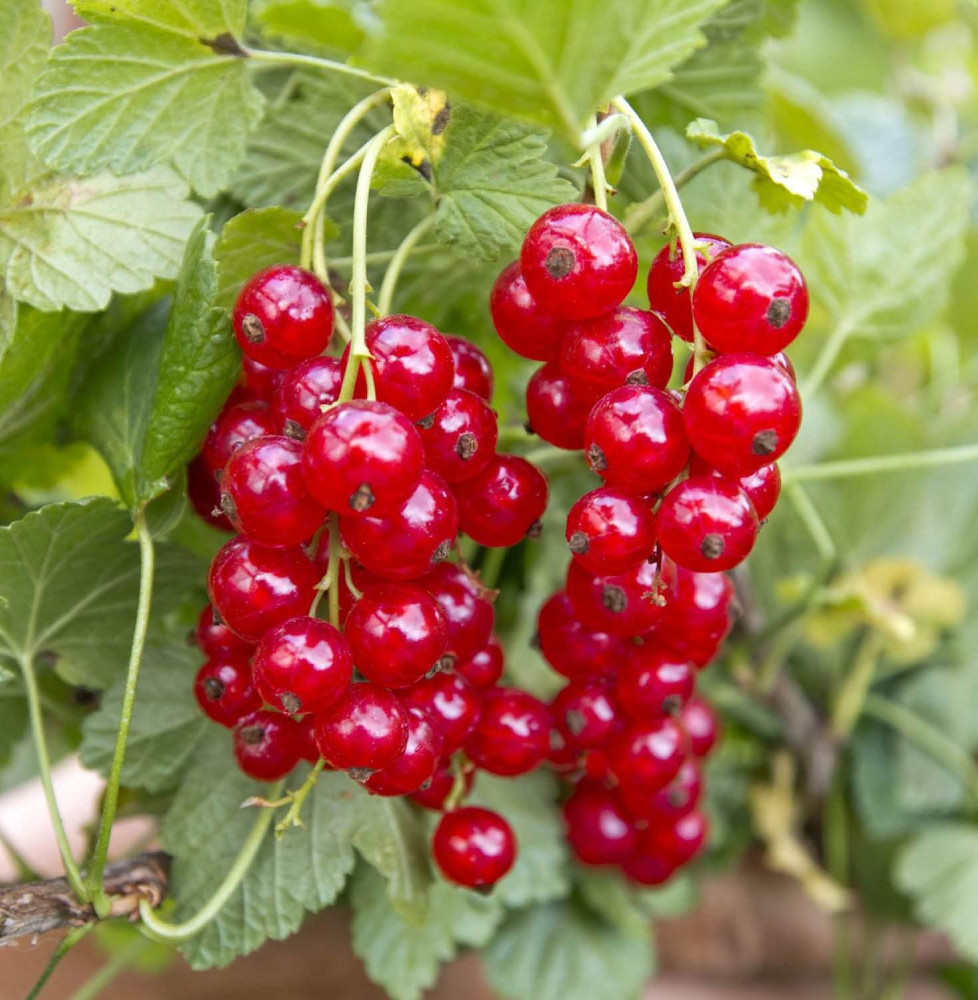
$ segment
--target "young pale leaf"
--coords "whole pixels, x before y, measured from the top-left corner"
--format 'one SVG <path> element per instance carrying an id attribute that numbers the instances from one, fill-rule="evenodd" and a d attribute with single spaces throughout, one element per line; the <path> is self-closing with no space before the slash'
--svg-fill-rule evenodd
<path id="1" fill-rule="evenodd" d="M 355 19 L 348 4 L 332 3 L 327 0 L 265 0 L 254 13 L 253 22 L 263 33 L 287 41 L 290 47 L 298 46 L 317 51 L 325 50 L 349 55 L 358 51 L 365 37 L 365 32 Z"/>
<path id="2" fill-rule="evenodd" d="M 244 156 L 248 133 L 261 117 L 262 97 L 249 80 L 245 56 L 237 42 L 244 28 L 246 0 L 162 4 L 147 0 L 88 0 L 77 5 L 81 15 L 95 24 L 72 33 L 53 52 L 35 87 L 28 128 L 33 150 L 46 163 L 58 169 L 88 176 L 106 167 L 120 173 L 132 173 L 159 163 L 171 163 L 202 196 L 218 194 Z"/>
<path id="3" fill-rule="evenodd" d="M 794 154 L 768 157 L 758 154 L 753 137 L 740 131 L 721 135 L 716 122 L 699 117 L 687 127 L 686 136 L 701 147 L 720 148 L 726 157 L 757 174 L 754 186 L 761 204 L 770 212 L 782 212 L 801 207 L 807 202 L 817 201 L 837 215 L 844 209 L 861 215 L 866 211 L 868 196 L 846 173 L 825 156 L 812 150 L 804 150 Z"/>

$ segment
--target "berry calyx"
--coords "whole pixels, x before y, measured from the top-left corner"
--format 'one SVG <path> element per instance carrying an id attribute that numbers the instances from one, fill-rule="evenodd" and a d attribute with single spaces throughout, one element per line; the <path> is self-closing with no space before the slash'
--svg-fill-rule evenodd
<path id="1" fill-rule="evenodd" d="M 479 721 L 465 743 L 465 750 L 470 759 L 480 768 L 494 774 L 512 776 L 528 772 L 544 760 L 549 750 L 551 722 L 550 712 L 546 705 L 525 691 L 513 688 L 495 688 L 483 693 L 482 712 Z"/>
<path id="2" fill-rule="evenodd" d="M 407 739 L 403 750 L 394 762 L 372 773 L 362 784 L 373 794 L 390 797 L 406 795 L 416 791 L 429 781 L 437 768 L 443 752 L 443 741 L 432 721 L 426 713 L 415 708 L 409 708 L 407 712 Z"/>
<path id="3" fill-rule="evenodd" d="M 440 820 L 432 838 L 432 854 L 445 879 L 465 887 L 479 889 L 491 887 L 511 869 L 516 857 L 517 848 L 516 839 L 509 824 L 495 812 L 480 807 L 466 806 L 447 813 Z"/>
<path id="4" fill-rule="evenodd" d="M 530 533 L 545 511 L 548 495 L 547 480 L 537 468 L 521 457 L 505 454 L 496 456 L 490 464 L 476 476 L 455 485 L 455 493 L 459 506 L 460 529 L 478 543 L 488 547 L 511 547 Z"/>
<path id="5" fill-rule="evenodd" d="M 339 396 L 342 382 L 342 368 L 338 359 L 329 357 L 315 357 L 305 361 L 283 374 L 274 397 L 272 408 L 278 424 L 278 432 L 298 441 L 304 440 L 307 431 L 312 425 Z"/>
<path id="6" fill-rule="evenodd" d="M 582 750 L 605 746 L 623 726 L 621 711 L 610 684 L 599 680 L 590 680 L 583 682 L 573 682 L 564 687 L 552 701 L 551 710 L 555 726 L 567 746 L 575 750 Z"/>
<path id="7" fill-rule="evenodd" d="M 233 752 L 239 768 L 249 777 L 265 782 L 277 780 L 291 772 L 298 762 L 302 748 L 302 739 L 299 725 L 287 715 L 267 710 L 260 709 L 240 719 L 235 727 L 233 737 Z"/>
<path id="8" fill-rule="evenodd" d="M 316 742 L 322 757 L 336 769 L 350 771 L 356 780 L 366 780 L 372 772 L 393 764 L 406 747 L 410 727 L 408 711 L 393 692 L 370 682 L 358 682 L 350 686 L 340 701 L 316 716 Z"/>
<path id="9" fill-rule="evenodd" d="M 207 660 L 197 672 L 194 685 L 194 692 L 198 705 L 207 717 L 228 728 L 232 728 L 245 716 L 261 708 L 261 699 L 254 687 L 251 669 L 247 662 L 224 655 Z"/>
<path id="10" fill-rule="evenodd" d="M 556 362 L 551 362 L 538 369 L 528 381 L 525 400 L 529 428 L 546 442 L 560 448 L 578 451 L 584 447 L 584 429 L 593 403 L 592 399 L 579 397 L 574 391 L 568 378 Z"/>
<path id="11" fill-rule="evenodd" d="M 667 649 L 660 648 L 652 641 L 631 649 L 615 677 L 615 693 L 622 712 L 637 721 L 675 714 L 692 696 L 695 685 L 695 672 L 690 662 Z"/>
<path id="12" fill-rule="evenodd" d="M 449 483 L 456 483 L 472 477 L 486 467 L 495 455 L 498 432 L 496 416 L 482 398 L 465 390 L 453 389 L 445 400 L 431 414 L 419 421 L 417 425 L 424 447 L 427 466 Z"/>
<path id="13" fill-rule="evenodd" d="M 584 495 L 572 507 L 567 517 L 566 538 L 574 559 L 590 572 L 597 574 L 614 574 L 633 569 L 648 558 L 654 548 L 656 536 L 655 517 L 651 507 L 647 501 L 610 487 L 605 487 Z"/>
<path id="14" fill-rule="evenodd" d="M 567 328 L 566 322 L 540 307 L 528 290 L 522 276 L 518 262 L 513 262 L 502 271 L 495 281 L 490 297 L 490 308 L 492 320 L 497 333 L 506 345 L 518 355 L 536 361 L 550 361 L 556 359 Z"/>
<path id="15" fill-rule="evenodd" d="M 445 335 L 445 339 L 451 351 L 455 365 L 454 388 L 472 392 L 488 402 L 492 397 L 494 380 L 492 367 L 484 352 L 477 345 L 462 337 Z"/>
<path id="16" fill-rule="evenodd" d="M 662 618 L 666 602 L 663 596 L 663 587 L 657 566 L 646 561 L 634 569 L 620 574 L 593 575 L 573 560 L 567 571 L 566 589 L 576 615 L 588 628 L 627 638 L 642 635 L 651 630 Z"/>

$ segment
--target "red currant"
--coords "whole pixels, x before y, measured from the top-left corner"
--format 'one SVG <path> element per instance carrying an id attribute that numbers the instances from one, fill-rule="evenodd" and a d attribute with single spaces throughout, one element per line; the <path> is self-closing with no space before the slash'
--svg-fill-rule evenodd
<path id="1" fill-rule="evenodd" d="M 233 531 L 232 525 L 220 507 L 221 494 L 219 481 L 208 468 L 202 455 L 198 455 L 187 465 L 187 486 L 188 498 L 196 513 L 205 521 L 217 529 L 229 532 Z"/>
<path id="2" fill-rule="evenodd" d="M 610 684 L 598 679 L 581 682 L 573 682 L 564 687 L 552 701 L 551 710 L 556 728 L 568 746 L 578 750 L 605 746 L 622 727 L 622 716 Z"/>
<path id="3" fill-rule="evenodd" d="M 447 652 L 454 657 L 456 665 L 475 656 L 488 642 L 494 623 L 494 609 L 488 598 L 492 593 L 482 587 L 477 578 L 462 566 L 444 562 L 438 564 L 429 574 L 418 582 L 439 604 L 445 619 L 448 636 Z"/>
<path id="4" fill-rule="evenodd" d="M 610 311 L 620 304 L 632 289 L 637 273 L 637 255 L 627 232 L 617 219 L 593 205 L 571 203 L 557 206 L 543 213 L 533 224 L 525 237 L 520 254 L 520 271 L 532 296 L 542 309 L 554 316 L 577 320 L 594 317 Z"/>
<path id="5" fill-rule="evenodd" d="M 572 507 L 567 517 L 566 538 L 574 558 L 583 567 L 594 574 L 615 574 L 633 569 L 648 558 L 655 544 L 655 516 L 648 501 L 606 486 L 584 495 Z"/>
<path id="6" fill-rule="evenodd" d="M 751 500 L 759 521 L 763 521 L 771 514 L 780 496 L 781 488 L 780 470 L 776 463 L 763 466 L 754 472 L 742 477 L 729 477 L 708 465 L 702 458 L 694 454 L 690 463 L 690 476 L 710 475 L 735 481 L 740 488 Z"/>
<path id="7" fill-rule="evenodd" d="M 630 650 L 615 678 L 615 690 L 618 703 L 625 714 L 638 721 L 656 718 L 678 711 L 691 697 L 695 686 L 695 672 L 689 661 L 649 642 Z"/>
<path id="8" fill-rule="evenodd" d="M 342 369 L 338 359 L 330 357 L 316 357 L 304 361 L 283 375 L 273 400 L 273 412 L 278 423 L 278 432 L 301 442 L 310 427 L 339 396 L 342 380 Z"/>
<path id="9" fill-rule="evenodd" d="M 685 758 L 685 736 L 680 726 L 672 718 L 660 718 L 634 724 L 625 730 L 609 747 L 609 765 L 621 785 L 653 792 L 665 787 L 676 777 Z"/>
<path id="10" fill-rule="evenodd" d="M 319 762 L 320 758 L 319 750 L 315 740 L 315 715 L 308 714 L 298 720 L 300 732 L 300 760 L 314 765 Z M 330 769 L 330 765 L 324 763 L 325 769 Z"/>
<path id="11" fill-rule="evenodd" d="M 628 646 L 619 636 L 604 632 L 590 630 L 576 617 L 570 597 L 564 592 L 558 592 L 548 599 L 540 610 L 538 618 L 538 640 L 542 654 L 556 672 L 571 680 L 578 680 L 609 675 L 616 670 Z"/>
<path id="12" fill-rule="evenodd" d="M 566 323 L 541 308 L 530 294 L 522 277 L 518 262 L 513 262 L 502 271 L 494 284 L 490 297 L 490 310 L 494 326 L 499 336 L 508 347 L 520 356 L 539 361 L 550 361 L 556 359 L 562 340 L 567 328 Z"/>
<path id="13" fill-rule="evenodd" d="M 448 758 L 444 758 L 438 765 L 429 781 L 409 796 L 412 801 L 424 808 L 435 811 L 442 811 L 448 798 L 455 784 L 456 776 Z M 471 789 L 474 781 L 475 769 L 467 769 L 463 774 L 464 790 L 466 795 Z"/>
<path id="14" fill-rule="evenodd" d="M 462 337 L 445 335 L 445 339 L 452 353 L 455 365 L 454 388 L 472 392 L 487 401 L 491 400 L 494 380 L 492 367 L 486 355 L 477 345 Z"/>
<path id="15" fill-rule="evenodd" d="M 674 240 L 662 247 L 654 259 L 648 274 L 647 291 L 651 309 L 660 313 L 675 335 L 688 342 L 693 341 L 693 321 L 689 288 L 678 285 L 685 273 L 685 264 L 680 245 Z M 731 245 L 726 239 L 706 233 L 694 233 L 695 240 L 702 245 L 696 249 L 698 271 L 701 275 L 707 262 Z"/>
<path id="16" fill-rule="evenodd" d="M 517 850 L 516 839 L 509 824 L 496 813 L 484 808 L 468 806 L 444 814 L 434 832 L 432 843 L 432 854 L 443 875 L 450 881 L 469 888 L 487 888 L 498 882 L 513 867 Z"/>
<path id="17" fill-rule="evenodd" d="M 496 415 L 481 397 L 465 390 L 453 389 L 443 403 L 417 424 L 424 447 L 426 465 L 449 483 L 455 483 L 472 477 L 486 467 L 495 455 L 498 432 Z"/>
<path id="18" fill-rule="evenodd" d="M 394 762 L 381 769 L 374 771 L 364 782 L 365 787 L 373 794 L 389 797 L 407 795 L 420 789 L 433 775 L 441 758 L 443 741 L 432 721 L 424 712 L 410 707 L 407 712 L 408 735 L 403 751 Z"/>
<path id="19" fill-rule="evenodd" d="M 709 755 L 719 739 L 720 733 L 720 722 L 710 704 L 701 698 L 693 698 L 681 710 L 680 721 L 689 742 L 689 748 L 695 757 L 702 758 Z"/>
<path id="20" fill-rule="evenodd" d="M 244 286 L 238 296 L 233 313 L 234 332 L 243 352 L 249 357 L 271 368 L 287 369 L 301 361 L 319 354 L 327 347 L 332 336 L 334 317 L 330 294 L 313 274 L 295 266 L 277 265 L 258 272 Z"/>
<path id="21" fill-rule="evenodd" d="M 545 759 L 549 749 L 551 718 L 548 707 L 527 692 L 513 688 L 494 688 L 483 693 L 482 713 L 478 723 L 465 743 L 466 753 L 477 766 L 491 773 L 507 776 L 512 776 L 529 772 Z"/>
<path id="22" fill-rule="evenodd" d="M 731 583 L 723 573 L 697 573 L 679 568 L 670 560 L 664 558 L 661 574 L 666 602 L 663 616 L 656 629 L 656 637 L 673 649 L 699 666 L 705 665 L 714 655 L 731 627 L 729 609 L 733 592 Z"/>
<path id="23" fill-rule="evenodd" d="M 261 699 L 254 687 L 251 668 L 245 660 L 235 659 L 225 654 L 208 660 L 201 666 L 195 678 L 194 693 L 201 710 L 212 720 L 229 728 L 234 727 L 242 717 L 261 708 Z"/>
<path id="24" fill-rule="evenodd" d="M 627 860 L 634 852 L 638 843 L 638 834 L 625 812 L 619 797 L 614 791 L 605 788 L 596 782 L 584 780 L 579 783 L 563 808 L 568 841 L 577 859 L 585 865 L 619 864 Z"/>
<path id="25" fill-rule="evenodd" d="M 405 749 L 409 732 L 409 712 L 394 693 L 369 682 L 359 682 L 350 686 L 340 701 L 325 711 L 316 715 L 316 740 L 321 756 L 337 770 L 353 771 L 356 780 L 364 780 L 372 772 L 393 764 Z"/>
<path id="26" fill-rule="evenodd" d="M 254 650 L 254 645 L 238 636 L 214 615 L 214 608 L 208 604 L 203 608 L 198 617 L 194 635 L 197 646 L 206 656 L 216 658 L 227 657 L 248 660 Z"/>
<path id="27" fill-rule="evenodd" d="M 403 701 L 408 705 L 426 712 L 443 741 L 442 753 L 450 754 L 459 748 L 477 723 L 481 712 L 481 701 L 479 695 L 463 677 L 450 673 L 440 672 L 431 677 L 423 679 L 403 693 Z"/>
<path id="28" fill-rule="evenodd" d="M 624 637 L 640 636 L 653 628 L 662 617 L 665 602 L 657 566 L 645 561 L 634 569 L 621 574 L 595 576 L 573 561 L 568 568 L 566 589 L 577 617 L 589 628 Z"/>
<path id="29" fill-rule="evenodd" d="M 268 405 L 262 402 L 247 402 L 225 407 L 210 428 L 202 449 L 204 463 L 213 476 L 219 480 L 230 457 L 241 445 L 250 440 L 277 433 L 276 421 Z"/>
<path id="30" fill-rule="evenodd" d="M 498 684 L 503 674 L 505 662 L 505 657 L 503 649 L 499 642 L 491 638 L 484 646 L 468 659 L 457 661 L 454 667 L 456 673 L 467 680 L 472 687 L 480 690 L 490 688 Z"/>
<path id="31" fill-rule="evenodd" d="M 265 782 L 274 781 L 290 773 L 299 761 L 302 748 L 301 728 L 293 719 L 280 713 L 267 710 L 258 710 L 241 718 L 234 730 L 233 739 L 234 755 L 240 769 L 251 778 Z"/>
<path id="32" fill-rule="evenodd" d="M 251 398 L 271 404 L 282 380 L 283 374 L 281 370 L 269 367 L 245 355 L 242 361 L 242 374 L 239 385 L 243 387 Z"/>
<path id="33" fill-rule="evenodd" d="M 455 494 L 458 501 L 461 530 L 479 544 L 490 547 L 510 547 L 522 540 L 535 526 L 545 511 L 548 495 L 547 479 L 537 468 L 523 458 L 514 455 L 500 454 L 476 476 L 455 485 Z"/>
<path id="34" fill-rule="evenodd" d="M 702 796 L 702 773 L 696 760 L 686 759 L 677 775 L 670 784 L 656 792 L 648 793 L 641 790 L 622 789 L 624 803 L 629 814 L 639 820 L 655 821 L 659 823 L 673 824 L 695 808 Z"/>
<path id="35" fill-rule="evenodd" d="M 691 811 L 670 824 L 652 823 L 642 835 L 642 846 L 645 851 L 678 867 L 688 863 L 699 853 L 707 841 L 709 830 L 707 821 L 703 814 L 698 811 Z"/>
<path id="36" fill-rule="evenodd" d="M 657 856 L 646 853 L 640 849 L 637 853 L 623 863 L 622 868 L 625 875 L 632 881 L 645 886 L 658 886 L 668 881 L 676 871 L 678 866 Z"/>
<path id="37" fill-rule="evenodd" d="M 594 400 L 579 397 L 573 390 L 567 377 L 555 361 L 539 368 L 530 379 L 526 391 L 526 409 L 529 427 L 545 441 L 557 447 L 572 450 L 581 450 L 584 446 L 584 428 Z"/>

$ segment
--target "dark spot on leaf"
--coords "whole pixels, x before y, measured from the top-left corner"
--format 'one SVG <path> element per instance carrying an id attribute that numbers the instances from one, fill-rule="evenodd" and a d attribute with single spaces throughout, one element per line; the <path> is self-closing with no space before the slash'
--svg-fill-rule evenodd
<path id="1" fill-rule="evenodd" d="M 231 33 L 223 32 L 212 38 L 201 37 L 200 43 L 213 50 L 216 54 L 239 57 L 244 57 L 248 55 Z"/>
<path id="2" fill-rule="evenodd" d="M 433 136 L 439 135 L 444 132 L 448 125 L 451 117 L 451 104 L 446 104 L 436 115 L 433 121 L 431 131 Z"/>

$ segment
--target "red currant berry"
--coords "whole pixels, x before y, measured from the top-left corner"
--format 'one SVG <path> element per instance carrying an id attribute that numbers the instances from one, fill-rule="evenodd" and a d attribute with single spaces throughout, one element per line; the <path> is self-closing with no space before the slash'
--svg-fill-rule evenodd
<path id="1" fill-rule="evenodd" d="M 443 741 L 442 753 L 450 754 L 459 748 L 477 723 L 481 712 L 481 701 L 479 695 L 461 676 L 440 672 L 431 677 L 423 679 L 403 693 L 403 701 L 409 706 L 426 712 Z"/>
<path id="2" fill-rule="evenodd" d="M 340 701 L 325 711 L 316 715 L 316 740 L 321 756 L 337 770 L 353 771 L 356 780 L 365 780 L 370 773 L 394 763 L 404 750 L 409 735 L 409 712 L 394 693 L 369 682 L 359 682 L 350 686 Z"/>
<path id="3" fill-rule="evenodd" d="M 403 584 L 386 584 L 369 589 L 356 603 L 346 620 L 345 634 L 353 653 L 354 661 L 360 672 L 371 681 L 388 688 L 403 688 L 415 683 L 436 666 L 446 651 L 448 638 L 443 614 L 437 602 L 418 586 Z"/>
<path id="4" fill-rule="evenodd" d="M 637 255 L 627 232 L 618 220 L 595 206 L 577 203 L 556 206 L 543 213 L 533 224 L 525 237 L 520 254 L 520 271 L 532 296 L 542 309 L 554 316 L 577 320 L 594 317 L 610 311 L 620 304 L 632 289 L 637 273 Z"/>
<path id="5" fill-rule="evenodd" d="M 676 872 L 677 866 L 672 863 L 657 856 L 646 853 L 641 850 L 622 864 L 622 872 L 633 882 L 646 886 L 660 886 L 669 880 Z"/>
<path id="6" fill-rule="evenodd" d="M 633 569 L 648 558 L 655 545 L 655 516 L 648 501 L 606 486 L 584 495 L 572 507 L 567 517 L 566 538 L 575 560 L 588 571 L 597 574 L 615 574 Z"/>
<path id="7" fill-rule="evenodd" d="M 440 477 L 425 469 L 418 485 L 411 495 L 395 510 L 375 515 L 345 516 L 340 518 L 341 536 L 344 544 L 368 572 L 385 579 L 398 580 L 418 579 L 447 557 L 455 543 L 459 522 L 458 507 L 454 496 Z"/>
<path id="8" fill-rule="evenodd" d="M 566 588 L 576 615 L 586 627 L 624 637 L 640 636 L 651 630 L 662 617 L 665 603 L 657 566 L 646 562 L 625 573 L 595 576 L 573 561 L 568 568 Z"/>
<path id="9" fill-rule="evenodd" d="M 320 759 L 320 753 L 315 738 L 315 715 L 308 714 L 299 720 L 300 736 L 300 759 L 310 764 L 316 765 Z M 325 766 L 329 770 L 329 765 Z"/>
<path id="10" fill-rule="evenodd" d="M 468 659 L 457 661 L 454 667 L 454 672 L 467 680 L 472 687 L 480 690 L 490 688 L 498 684 L 503 674 L 505 662 L 505 655 L 502 647 L 497 640 L 491 639 L 485 646 Z"/>
<path id="11" fill-rule="evenodd" d="M 428 782 L 424 784 L 417 790 L 409 795 L 411 800 L 424 808 L 435 811 L 442 811 L 448 798 L 455 784 L 456 776 L 449 759 L 445 757 L 438 765 Z M 475 774 L 475 769 L 467 769 L 463 776 L 465 795 L 472 790 Z"/>
<path id="12" fill-rule="evenodd" d="M 534 529 L 545 510 L 548 496 L 547 479 L 537 468 L 521 457 L 501 453 L 476 476 L 455 485 L 455 494 L 458 501 L 460 526 L 461 530 L 479 544 L 489 547 L 509 547 L 515 545 Z"/>
<path id="13" fill-rule="evenodd" d="M 585 453 L 589 466 L 610 485 L 636 494 L 649 494 L 661 490 L 683 470 L 689 458 L 689 447 L 684 429 L 682 413 L 667 393 L 654 387 L 624 386 L 608 393 L 595 405 L 588 418 L 585 433 Z"/>
<path id="14" fill-rule="evenodd" d="M 467 339 L 458 336 L 444 335 L 452 354 L 455 366 L 454 388 L 472 392 L 486 401 L 492 400 L 494 380 L 492 366 L 483 350 Z"/>
<path id="15" fill-rule="evenodd" d="M 693 320 L 689 288 L 678 285 L 685 273 L 685 264 L 680 246 L 677 241 L 670 241 L 659 252 L 654 259 L 648 274 L 647 291 L 651 309 L 658 311 L 676 336 L 688 342 L 693 341 Z M 694 233 L 695 240 L 702 245 L 696 249 L 697 271 L 701 274 L 708 261 L 731 245 L 726 239 L 706 233 Z"/>
<path id="16" fill-rule="evenodd" d="M 487 466 L 495 454 L 498 432 L 496 416 L 482 398 L 468 391 L 453 389 L 443 403 L 417 424 L 424 447 L 426 466 L 450 483 L 460 482 L 475 475 Z"/>
<path id="17" fill-rule="evenodd" d="M 495 812 L 480 807 L 466 806 L 444 814 L 434 832 L 432 843 L 432 854 L 440 870 L 447 880 L 467 888 L 487 888 L 499 881 L 513 867 L 517 850 L 516 840 L 510 825 Z"/>
<path id="18" fill-rule="evenodd" d="M 202 455 L 198 455 L 187 465 L 187 486 L 188 498 L 195 511 L 203 520 L 217 529 L 229 532 L 233 531 L 232 525 L 220 507 L 221 496 L 220 485 L 214 475 L 207 467 Z"/>
<path id="19" fill-rule="evenodd" d="M 490 310 L 494 326 L 499 336 L 508 347 L 520 356 L 539 361 L 550 361 L 556 359 L 562 340 L 567 328 L 566 323 L 540 308 L 527 289 L 521 274 L 518 262 L 513 262 L 504 269 L 497 278 L 490 295 Z"/>
<path id="20" fill-rule="evenodd" d="M 551 737 L 546 762 L 556 773 L 564 775 L 572 775 L 579 771 L 581 760 L 581 753 L 569 745 L 555 728 L 551 733 Z"/>
<path id="21" fill-rule="evenodd" d="M 584 753 L 582 759 L 584 776 L 606 783 L 613 780 L 613 776 L 609 766 L 606 748 L 592 748 Z"/>
<path id="22" fill-rule="evenodd" d="M 373 794 L 389 797 L 407 795 L 420 789 L 433 775 L 441 758 L 443 741 L 432 721 L 424 712 L 410 707 L 407 712 L 408 737 L 403 751 L 394 762 L 372 773 L 364 782 L 364 786 Z"/>
<path id="23" fill-rule="evenodd" d="M 580 750 L 605 746 L 622 727 L 622 716 L 610 684 L 599 680 L 570 683 L 557 694 L 551 705 L 554 724 L 568 746 Z"/>
<path id="24" fill-rule="evenodd" d="M 234 730 L 233 739 L 234 756 L 240 769 L 249 777 L 262 782 L 274 781 L 290 773 L 299 761 L 302 748 L 302 739 L 299 724 L 289 717 L 280 713 L 267 710 L 258 710 L 241 718 Z"/>
<path id="25" fill-rule="evenodd" d="M 307 615 L 292 619 L 267 632 L 260 642 L 253 663 L 255 683 L 264 700 L 269 704 L 290 714 L 320 711 L 337 702 L 352 682 L 353 660 L 349 646 L 341 633 L 328 623 Z"/>
<path id="26" fill-rule="evenodd" d="M 666 601 L 663 617 L 656 628 L 656 637 L 670 648 L 699 666 L 705 666 L 713 657 L 731 627 L 729 608 L 732 597 L 732 586 L 726 576 L 720 573 L 696 573 L 676 567 L 672 560 L 664 559 L 661 576 L 665 584 L 664 594 Z"/>
<path id="27" fill-rule="evenodd" d="M 212 425 L 204 442 L 201 455 L 207 468 L 218 481 L 232 453 L 248 441 L 277 433 L 276 421 L 268 405 L 261 402 L 247 402 L 225 407 Z"/>
<path id="28" fill-rule="evenodd" d="M 557 592 L 541 608 L 538 616 L 537 633 L 540 649 L 545 659 L 556 672 L 571 680 L 579 680 L 610 675 L 617 669 L 627 649 L 625 641 L 617 635 L 591 630 L 580 621 L 574 611 L 572 603 L 566 592 Z"/>
<path id="29" fill-rule="evenodd" d="M 665 787 L 676 777 L 685 758 L 685 735 L 680 726 L 671 718 L 661 718 L 634 724 L 625 730 L 611 745 L 608 750 L 610 767 L 621 785 L 653 792 Z"/>
<path id="30" fill-rule="evenodd" d="M 614 791 L 605 788 L 596 782 L 584 780 L 579 783 L 563 808 L 568 843 L 579 861 L 587 865 L 622 864 L 633 854 L 638 843 L 638 834 L 623 808 L 620 798 Z"/>
<path id="31" fill-rule="evenodd" d="M 234 727 L 241 718 L 261 708 L 262 703 L 253 683 L 251 668 L 245 660 L 231 658 L 225 654 L 206 661 L 198 671 L 195 680 L 194 693 L 199 706 L 208 718 L 228 728 Z"/>
<path id="32" fill-rule="evenodd" d="M 243 537 L 237 537 L 225 544 L 214 558 L 209 571 L 208 586 L 211 601 L 221 618 L 231 630 L 245 639 L 257 642 L 268 630 L 291 618 L 305 614 L 310 607 L 320 575 L 314 565 L 299 548 L 285 549 L 262 546 Z"/>
<path id="33" fill-rule="evenodd" d="M 748 354 L 721 355 L 706 366 L 693 380 L 687 389 L 683 412 L 688 440 L 693 449 L 710 465 L 722 472 L 738 476 L 747 475 L 777 460 L 788 448 L 798 433 L 801 421 L 801 401 L 795 381 L 782 368 L 770 359 Z"/>
<path id="34" fill-rule="evenodd" d="M 677 712 L 691 697 L 695 686 L 695 672 L 689 661 L 667 650 L 659 648 L 653 643 L 647 642 L 630 650 L 615 678 L 615 691 L 618 703 L 626 715 L 637 721 L 657 718 Z"/>
<path id="35" fill-rule="evenodd" d="M 212 605 L 205 605 L 198 617 L 194 637 L 197 646 L 206 656 L 216 658 L 227 657 L 248 660 L 254 651 L 254 645 L 238 636 L 214 615 L 214 611 Z"/>
<path id="36" fill-rule="evenodd" d="M 551 719 L 548 707 L 527 692 L 512 688 L 494 688 L 483 693 L 482 713 L 478 723 L 465 744 L 466 753 L 477 766 L 493 774 L 512 776 L 529 772 L 544 760 L 549 750 Z"/>
<path id="37" fill-rule="evenodd" d="M 540 367 L 530 379 L 526 391 L 526 409 L 529 427 L 547 443 L 569 450 L 581 450 L 584 446 L 584 430 L 594 400 L 579 397 L 572 389 L 569 380 L 557 363 L 553 362 Z"/>
<path id="38" fill-rule="evenodd" d="M 798 336 L 807 318 L 809 303 L 807 289 L 801 272 L 791 259 L 776 249 L 758 244 L 742 244 L 728 248 L 715 257 L 704 270 L 693 292 L 693 314 L 697 325 L 710 345 L 721 354 L 741 351 L 769 355 L 780 352 Z"/>
<path id="39" fill-rule="evenodd" d="M 712 750 L 720 737 L 720 722 L 710 704 L 701 698 L 693 698 L 681 709 L 680 722 L 689 742 L 689 749 L 696 758 L 706 757 Z"/>
<path id="40" fill-rule="evenodd" d="M 461 566 L 445 562 L 439 564 L 425 577 L 417 583 L 439 603 L 445 619 L 448 635 L 447 652 L 454 658 L 456 665 L 475 656 L 488 642 L 494 623 L 494 609 L 488 598 L 492 593 L 482 587 L 477 578 Z"/>
<path id="41" fill-rule="evenodd" d="M 271 368 L 245 355 L 242 361 L 242 374 L 239 385 L 243 387 L 251 399 L 259 400 L 266 403 L 271 404 L 282 380 L 283 373 L 280 369 Z"/>
<path id="42" fill-rule="evenodd" d="M 659 541 L 665 554 L 683 568 L 703 572 L 729 570 L 744 560 L 753 548 L 758 529 L 757 515 L 748 497 L 734 482 L 712 476 L 698 476 L 689 478 L 678 484 L 667 494 L 658 511 L 657 526 Z"/>
<path id="43" fill-rule="evenodd" d="M 781 488 L 780 470 L 776 463 L 763 466 L 754 472 L 742 477 L 729 477 L 710 466 L 695 453 L 690 460 L 690 476 L 710 475 L 729 479 L 737 484 L 752 502 L 759 521 L 763 521 L 771 514 L 780 496 Z"/>
<path id="44" fill-rule="evenodd" d="M 334 318 L 332 301 L 328 292 L 313 274 L 295 266 L 277 265 L 258 272 L 243 287 L 234 306 L 233 321 L 235 335 L 245 355 L 271 368 L 287 369 L 301 361 L 322 353 L 329 343 L 332 336 Z"/>
<path id="45" fill-rule="evenodd" d="M 699 853 L 706 843 L 709 832 L 708 822 L 703 814 L 698 811 L 690 811 L 671 824 L 653 823 L 644 833 L 642 839 L 642 847 L 651 854 L 679 867 L 688 863 Z"/>
<path id="46" fill-rule="evenodd" d="M 327 407 L 338 399 L 342 381 L 342 372 L 339 360 L 331 357 L 315 357 L 305 361 L 283 374 L 273 402 L 273 412 L 278 425 L 278 432 L 298 441 L 302 441 L 311 425 L 321 416 Z"/>
<path id="47" fill-rule="evenodd" d="M 641 790 L 622 789 L 624 803 L 629 814 L 638 820 L 654 821 L 660 823 L 673 824 L 695 808 L 702 796 L 702 773 L 696 760 L 686 760 L 675 778 L 670 784 L 654 793 L 648 793 Z"/>
<path id="48" fill-rule="evenodd" d="M 793 381 L 797 381 L 795 369 L 789 357 L 783 352 L 779 352 L 770 356 L 771 360 L 780 367 L 790 376 Z"/>
<path id="49" fill-rule="evenodd" d="M 395 508 L 413 492 L 421 479 L 424 457 L 422 444 L 416 428 L 402 413 L 382 402 L 358 400 L 334 406 L 314 423 L 307 434 L 303 449 L 303 470 L 309 490 L 326 508 L 343 513 L 377 513 Z"/>

